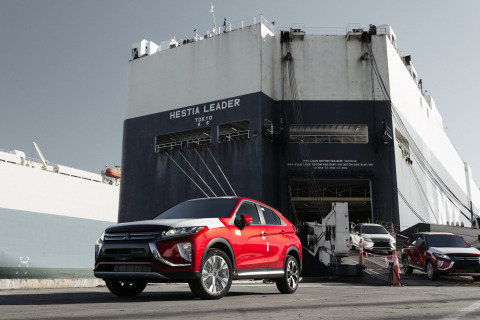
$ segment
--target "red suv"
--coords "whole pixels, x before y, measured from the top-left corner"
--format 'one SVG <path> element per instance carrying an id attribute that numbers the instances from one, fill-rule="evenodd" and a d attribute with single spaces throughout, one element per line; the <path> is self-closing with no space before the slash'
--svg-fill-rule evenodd
<path id="1" fill-rule="evenodd" d="M 219 299 L 228 293 L 233 279 L 272 279 L 281 293 L 293 293 L 297 290 L 302 264 L 302 254 L 300 241 L 292 224 L 277 211 L 261 203 L 247 198 L 225 197 L 190 200 L 179 204 L 167 210 L 152 220 L 120 224 L 107 228 L 96 243 L 95 254 L 96 259 L 94 273 L 96 277 L 104 279 L 109 290 L 117 296 L 134 296 L 142 292 L 149 282 L 187 282 L 195 296 L 205 299 Z"/>
<path id="2" fill-rule="evenodd" d="M 430 280 L 437 280 L 440 275 L 467 275 L 472 276 L 475 281 L 480 281 L 480 251 L 472 247 L 461 237 L 455 234 L 450 233 L 428 232 L 421 232 L 415 234 L 404 242 L 402 250 L 402 264 L 404 273 L 411 274 L 414 268 L 426 271 L 427 275 Z"/>

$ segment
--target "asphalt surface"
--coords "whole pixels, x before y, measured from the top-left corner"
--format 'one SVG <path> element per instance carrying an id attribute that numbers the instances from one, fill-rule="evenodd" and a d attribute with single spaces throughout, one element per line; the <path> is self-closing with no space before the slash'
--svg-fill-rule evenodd
<path id="1" fill-rule="evenodd" d="M 388 262 L 392 260 L 392 256 L 368 255 L 365 260 L 366 269 L 361 277 L 313 277 L 303 278 L 296 293 L 292 294 L 280 294 L 274 284 L 257 281 L 234 281 L 229 294 L 220 300 L 207 301 L 194 298 L 186 284 L 161 284 L 149 285 L 143 293 L 133 298 L 119 298 L 113 295 L 103 286 L 92 288 L 0 290 L 0 319 L 197 319 L 333 319 L 434 319 L 438 320 L 455 319 L 480 319 L 480 282 L 474 282 L 471 277 L 442 277 L 437 281 L 428 280 L 425 273 L 416 270 L 410 275 L 399 274 L 403 286 L 389 286 L 387 282 L 389 273 Z M 349 258 L 354 264 L 358 258 L 358 253 L 352 252 Z"/>
<path id="2" fill-rule="evenodd" d="M 411 286 L 395 287 L 350 283 L 328 282 L 301 283 L 296 293 L 288 295 L 279 293 L 274 284 L 248 283 L 234 283 L 228 295 L 221 300 L 207 301 L 197 299 L 191 294 L 187 285 L 177 284 L 149 285 L 142 294 L 133 298 L 116 298 L 105 287 L 89 288 L 21 290 L 0 290 L 0 319 L 234 319 L 290 319 L 294 318 L 321 319 L 480 319 L 480 303 L 479 286 L 472 284 L 437 286 Z"/>

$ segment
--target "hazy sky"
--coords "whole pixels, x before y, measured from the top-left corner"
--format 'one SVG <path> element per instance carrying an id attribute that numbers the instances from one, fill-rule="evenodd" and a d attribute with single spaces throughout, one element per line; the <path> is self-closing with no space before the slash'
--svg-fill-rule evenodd
<path id="1" fill-rule="evenodd" d="M 99 173 L 105 164 L 111 166 L 120 165 L 123 121 L 125 105 L 126 72 L 132 44 L 144 39 L 159 43 L 175 36 L 177 40 L 192 37 L 194 28 L 202 32 L 213 27 L 209 0 L 172 1 L 92 0 L 0 0 L 0 149 L 24 151 L 28 156 L 37 157 L 31 142 L 36 141 L 48 161 Z M 276 21 L 276 28 L 289 27 L 295 23 L 302 23 L 307 27 L 331 27 L 346 28 L 349 23 L 360 23 L 364 28 L 371 24 L 390 24 L 396 34 L 398 46 L 404 55 L 410 55 L 425 89 L 431 92 L 442 115 L 449 136 L 463 160 L 470 164 L 476 181 L 480 184 L 480 148 L 475 142 L 479 135 L 473 129 L 479 126 L 480 112 L 479 107 L 480 46 L 477 38 L 480 30 L 480 0 L 445 1 L 441 0 L 392 0 L 370 1 L 322 0 L 300 1 L 225 0 L 213 2 L 218 25 L 225 17 L 232 23 L 263 14 L 268 21 Z"/>

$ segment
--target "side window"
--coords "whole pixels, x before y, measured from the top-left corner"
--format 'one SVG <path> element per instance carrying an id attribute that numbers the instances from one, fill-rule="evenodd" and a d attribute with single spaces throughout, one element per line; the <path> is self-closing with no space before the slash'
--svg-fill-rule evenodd
<path id="1" fill-rule="evenodd" d="M 265 220 L 265 223 L 268 225 L 281 225 L 281 221 L 279 217 L 270 209 L 263 207 L 261 207 L 262 212 Z"/>
<path id="2" fill-rule="evenodd" d="M 419 235 L 416 241 L 416 246 L 418 246 L 419 248 L 420 245 L 425 243 L 424 237 L 421 235 Z"/>
<path id="3" fill-rule="evenodd" d="M 423 236 L 419 235 L 417 235 L 415 240 L 414 238 L 414 241 L 412 241 L 412 244 L 418 247 L 423 243 L 424 243 L 424 241 Z"/>
<path id="4" fill-rule="evenodd" d="M 355 233 L 359 233 L 360 231 L 360 225 L 356 225 L 354 229 L 354 231 Z"/>
<path id="5" fill-rule="evenodd" d="M 236 217 L 240 218 L 242 214 L 244 214 L 252 217 L 252 225 L 259 225 L 261 224 L 259 215 L 255 204 L 248 202 L 244 202 L 241 206 L 237 212 Z"/>
<path id="6" fill-rule="evenodd" d="M 407 240 L 410 244 L 415 245 L 416 241 L 416 240 L 418 237 L 419 236 L 415 235 L 411 237 Z"/>

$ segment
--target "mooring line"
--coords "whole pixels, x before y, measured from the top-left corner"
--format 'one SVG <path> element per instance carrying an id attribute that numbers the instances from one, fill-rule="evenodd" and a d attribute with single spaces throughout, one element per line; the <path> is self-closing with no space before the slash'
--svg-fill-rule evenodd
<path id="1" fill-rule="evenodd" d="M 168 153 L 167 151 L 166 153 L 167 155 L 177 166 L 192 182 L 207 198 L 209 198 L 208 194 L 196 183 L 195 182 L 180 166 Z"/>
<path id="2" fill-rule="evenodd" d="M 223 192 L 226 197 L 227 195 L 227 193 L 226 192 L 221 185 L 213 173 L 209 168 L 206 163 L 202 158 L 200 154 L 198 153 L 197 149 L 194 149 L 199 158 L 209 172 L 220 188 Z"/>
<path id="3" fill-rule="evenodd" d="M 201 176 L 194 168 L 191 164 L 186 158 L 181 151 L 182 150 L 178 150 L 178 151 L 182 157 L 185 161 L 197 175 L 205 185 L 216 198 L 217 195 L 215 193 L 209 186 L 206 182 Z"/>
<path id="4" fill-rule="evenodd" d="M 215 158 L 208 147 L 207 148 L 207 149 L 217 166 L 225 179 L 230 188 L 235 196 L 237 196 L 234 190 L 229 181 L 225 175 L 223 171 L 219 165 Z"/>

